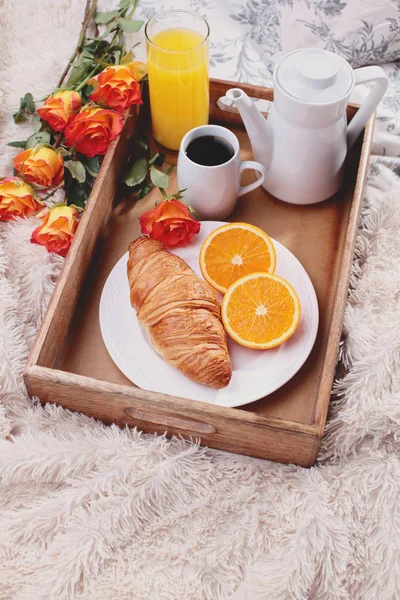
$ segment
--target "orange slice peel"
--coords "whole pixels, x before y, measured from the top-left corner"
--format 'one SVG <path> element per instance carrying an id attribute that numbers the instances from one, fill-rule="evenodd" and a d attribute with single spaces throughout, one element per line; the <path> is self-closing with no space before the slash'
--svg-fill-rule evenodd
<path id="1" fill-rule="evenodd" d="M 254 272 L 274 273 L 276 264 L 276 252 L 271 238 L 263 231 L 257 227 L 246 223 L 228 223 L 212 231 L 204 241 L 200 250 L 199 258 L 200 268 L 203 276 L 208 283 L 220 292 L 225 293 L 230 285 L 242 277 Z"/>
<path id="2" fill-rule="evenodd" d="M 278 346 L 294 334 L 299 324 L 301 311 L 299 298 L 292 286 L 284 279 L 276 275 L 262 272 L 257 272 L 245 276 L 233 283 L 229 288 L 223 299 L 222 308 L 222 318 L 225 329 L 232 339 L 242 346 L 257 349 L 268 349 Z"/>

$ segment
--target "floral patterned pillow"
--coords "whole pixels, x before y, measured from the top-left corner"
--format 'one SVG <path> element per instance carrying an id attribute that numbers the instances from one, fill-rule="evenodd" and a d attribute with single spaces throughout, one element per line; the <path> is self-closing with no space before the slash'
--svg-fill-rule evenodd
<path id="1" fill-rule="evenodd" d="M 280 12 L 280 16 L 283 52 L 287 52 L 304 47 L 319 47 L 336 53 L 348 60 L 353 67 L 392 61 L 400 58 L 400 0 L 277 0 Z"/>
<path id="2" fill-rule="evenodd" d="M 245 82 L 267 86 L 272 84 L 272 71 L 281 51 L 280 26 L 278 16 L 279 0 L 140 0 L 137 12 L 137 17 L 146 20 L 155 14 L 168 9 L 185 9 L 200 13 L 209 23 L 211 31 L 210 42 L 210 72 L 213 77 L 241 82 Z M 139 46 L 135 51 L 137 60 L 145 60 L 145 46 Z M 106 5 L 106 0 L 102 0 L 102 4 Z"/>

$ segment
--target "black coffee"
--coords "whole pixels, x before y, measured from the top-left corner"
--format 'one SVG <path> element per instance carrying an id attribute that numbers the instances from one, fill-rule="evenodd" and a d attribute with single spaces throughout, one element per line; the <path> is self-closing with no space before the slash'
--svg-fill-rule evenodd
<path id="1" fill-rule="evenodd" d="M 190 142 L 186 150 L 186 154 L 190 160 L 198 164 L 206 166 L 214 166 L 223 164 L 229 161 L 234 156 L 234 151 L 231 145 L 223 139 L 212 135 L 208 135 L 196 138 Z"/>

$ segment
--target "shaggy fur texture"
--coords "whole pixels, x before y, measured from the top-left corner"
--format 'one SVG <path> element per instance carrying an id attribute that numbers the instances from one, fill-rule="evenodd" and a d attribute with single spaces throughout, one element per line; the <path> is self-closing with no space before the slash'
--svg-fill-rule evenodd
<path id="1" fill-rule="evenodd" d="M 400 465 L 399 352 L 400 254 L 398 233 L 400 226 L 400 187 L 396 175 L 375 161 L 364 204 L 344 328 L 340 368 L 319 464 L 310 470 L 200 449 L 196 445 L 106 426 L 52 405 L 41 407 L 27 397 L 21 375 L 32 342 L 63 260 L 28 242 L 35 220 L 0 225 L 0 549 L 0 600 L 306 600 L 394 600 L 400 597 Z M 4 147 L 4 140 L 24 139 L 25 131 L 9 121 L 20 96 L 30 89 L 38 99 L 51 89 L 71 52 L 80 26 L 84 0 L 42 0 L 39 4 L 20 0 L 0 0 L 2 26 L 1 53 L 1 175 L 11 173 L 9 161 L 16 151 Z"/>

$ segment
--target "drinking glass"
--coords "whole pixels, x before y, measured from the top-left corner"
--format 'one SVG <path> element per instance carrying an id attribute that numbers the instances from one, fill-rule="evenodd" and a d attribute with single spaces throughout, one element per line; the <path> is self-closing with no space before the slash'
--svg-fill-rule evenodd
<path id="1" fill-rule="evenodd" d="M 169 149 L 178 150 L 183 137 L 190 129 L 208 123 L 209 113 L 209 90 L 208 57 L 209 26 L 205 19 L 199 15 L 186 10 L 169 10 L 153 17 L 147 22 L 145 30 L 147 48 L 150 100 L 153 134 L 158 142 Z"/>

